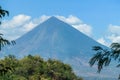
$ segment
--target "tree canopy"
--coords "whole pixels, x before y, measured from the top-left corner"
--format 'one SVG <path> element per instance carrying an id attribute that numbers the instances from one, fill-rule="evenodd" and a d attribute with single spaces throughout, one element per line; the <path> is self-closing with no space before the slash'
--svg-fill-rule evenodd
<path id="1" fill-rule="evenodd" d="M 6 67 L 6 70 L 8 66 L 9 68 L 10 69 L 6 71 L 8 72 L 1 72 L 0 76 L 0 80 L 83 80 L 83 79 L 75 75 L 71 67 L 67 64 L 65 64 L 57 60 L 54 60 L 50 59 L 46 61 L 47 60 L 43 60 L 40 56 L 33 56 L 29 55 L 21 59 L 16 59 L 16 57 L 11 55 L 8 56 L 7 55 L 4 59 L 0 59 L 0 64 L 4 65 L 1 68 L 0 66 L 0 70 L 4 67 Z"/>

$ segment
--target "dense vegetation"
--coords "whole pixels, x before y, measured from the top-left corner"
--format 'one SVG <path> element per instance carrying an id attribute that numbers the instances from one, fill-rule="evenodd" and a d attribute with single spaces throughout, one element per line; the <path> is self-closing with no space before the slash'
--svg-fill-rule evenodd
<path id="1" fill-rule="evenodd" d="M 77 77 L 73 72 L 72 68 L 67 64 L 65 64 L 61 62 L 56 60 L 52 60 L 50 59 L 46 61 L 44 60 L 39 56 L 32 56 L 30 55 L 25 57 L 21 59 L 18 59 L 14 56 L 10 55 L 4 58 L 5 59 L 0 59 L 0 80 L 82 80 L 82 78 Z"/>

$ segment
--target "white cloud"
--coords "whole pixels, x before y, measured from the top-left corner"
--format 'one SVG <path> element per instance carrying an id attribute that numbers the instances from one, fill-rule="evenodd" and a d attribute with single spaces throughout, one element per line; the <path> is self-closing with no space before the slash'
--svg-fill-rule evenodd
<path id="1" fill-rule="evenodd" d="M 30 31 L 32 29 L 38 25 L 39 24 L 43 22 L 49 18 L 51 16 L 42 15 L 41 17 L 30 20 L 29 22 L 24 24 L 22 30 L 26 32 Z"/>
<path id="2" fill-rule="evenodd" d="M 46 16 L 44 15 L 38 18 L 32 19 L 31 16 L 26 15 L 22 14 L 15 16 L 10 20 L 6 20 L 2 22 L 4 23 L 2 23 L 0 29 L 0 33 L 3 33 L 5 37 L 9 38 L 11 40 L 19 38 L 19 37 L 32 29 L 36 26 L 44 21 L 50 17 L 48 16 Z"/>
<path id="3" fill-rule="evenodd" d="M 120 26 L 116 25 L 109 24 L 111 25 L 108 26 L 107 34 L 101 38 L 97 40 L 98 42 L 104 45 L 109 46 L 112 44 L 110 43 L 116 43 L 114 42 L 120 43 Z M 103 39 L 103 37 L 104 37 L 104 38 Z"/>
<path id="4" fill-rule="evenodd" d="M 4 28 L 12 28 L 16 27 L 21 26 L 27 22 L 31 19 L 31 17 L 26 15 L 20 14 L 21 15 L 14 16 L 11 20 L 5 21 L 3 22 L 1 26 Z"/>
<path id="5" fill-rule="evenodd" d="M 112 43 L 115 42 L 116 42 L 120 43 L 120 26 L 115 25 L 111 25 L 111 23 L 108 28 L 108 31 L 109 33 L 107 37 Z"/>
<path id="6" fill-rule="evenodd" d="M 31 17 L 23 14 L 19 14 L 21 15 L 14 16 L 11 20 L 7 20 L 3 21 L 2 25 L 1 23 L 0 31 L 1 29 L 0 33 L 3 33 L 5 37 L 9 38 L 10 39 L 15 39 L 19 37 L 19 36 L 23 34 L 23 32 L 21 32 L 21 29 L 24 24 L 28 23 L 31 19 Z"/>
<path id="7" fill-rule="evenodd" d="M 77 29 L 83 33 L 89 36 L 93 35 L 92 34 L 92 27 L 86 24 L 81 24 L 77 25 L 73 25 L 73 27 Z"/>
<path id="8" fill-rule="evenodd" d="M 26 32 L 32 29 L 36 26 L 38 25 L 36 24 L 31 21 L 30 22 L 23 25 L 22 31 Z"/>
<path id="9" fill-rule="evenodd" d="M 43 15 L 41 16 L 37 19 L 34 19 L 34 21 L 37 21 L 40 23 L 44 22 L 46 20 L 52 16 Z M 38 20 L 39 20 L 40 21 L 38 21 Z"/>
<path id="10" fill-rule="evenodd" d="M 111 34 L 113 35 L 108 36 L 108 39 L 110 39 L 112 43 L 117 43 L 115 42 L 120 43 L 120 35 L 118 36 L 114 35 L 116 34 Z"/>
<path id="11" fill-rule="evenodd" d="M 56 17 L 65 22 L 70 23 L 68 24 L 74 25 L 82 23 L 82 21 L 78 18 L 76 16 L 70 15 L 67 17 L 57 15 Z"/>
<path id="12" fill-rule="evenodd" d="M 78 18 L 76 16 L 70 15 L 67 17 L 57 15 L 56 17 L 65 22 L 71 25 L 78 30 L 83 33 L 89 36 L 93 35 L 92 34 L 92 27 L 89 25 L 84 23 Z"/>
<path id="13" fill-rule="evenodd" d="M 39 24 L 43 22 L 52 16 L 49 16 L 43 15 L 37 18 L 34 18 L 34 19 L 30 16 L 22 14 L 19 15 L 15 16 L 10 20 L 6 20 L 4 21 L 3 22 L 0 28 L 0 32 L 4 34 L 5 36 L 6 37 L 10 39 L 16 39 L 20 37 L 22 35 L 29 31 L 35 27 Z M 56 17 L 65 22 L 71 25 L 75 28 L 89 36 L 91 36 L 92 32 L 92 30 L 91 26 L 88 25 L 84 23 L 78 18 L 76 16 L 70 15 L 67 17 L 56 15 Z"/>
<path id="14" fill-rule="evenodd" d="M 120 36 L 120 26 L 116 25 L 114 25 L 110 24 L 108 29 L 111 33 L 117 35 L 115 36 Z"/>

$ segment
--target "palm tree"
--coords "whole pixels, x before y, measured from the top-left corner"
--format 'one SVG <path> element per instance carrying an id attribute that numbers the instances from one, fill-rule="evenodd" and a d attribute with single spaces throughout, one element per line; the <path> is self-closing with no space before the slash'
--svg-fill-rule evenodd
<path id="1" fill-rule="evenodd" d="M 117 67 L 120 67 L 120 43 L 112 43 L 110 47 L 110 49 L 103 49 L 103 48 L 99 46 L 95 46 L 94 45 L 93 50 L 96 51 L 96 54 L 91 58 L 89 62 L 90 66 L 93 66 L 96 62 L 98 66 L 98 71 L 100 74 L 101 69 L 106 66 L 110 66 L 109 65 L 111 61 L 111 59 L 113 59 L 117 61 L 118 61 L 118 63 Z"/>
<path id="2" fill-rule="evenodd" d="M 5 46 L 6 45 L 10 45 L 12 43 L 14 46 L 15 42 L 16 41 L 10 41 L 6 39 L 5 40 L 2 36 L 4 35 L 0 33 L 0 50 L 1 52 L 1 48 Z M 1 8 L 1 5 L 0 7 L 0 17 L 2 20 L 2 18 L 6 16 L 4 15 L 8 15 L 9 17 L 9 12 L 8 11 Z M 1 20 L 0 23 L 1 25 Z"/>
<path id="3" fill-rule="evenodd" d="M 2 18 L 6 16 L 4 15 L 8 15 L 9 17 L 9 12 L 6 10 L 2 9 L 1 5 L 0 7 L 0 17 L 2 20 Z M 1 25 L 1 20 L 0 23 Z"/>
<path id="4" fill-rule="evenodd" d="M 0 34 L 0 50 L 1 52 L 1 48 L 5 46 L 6 45 L 10 45 L 10 42 L 7 40 L 3 38 L 2 39 L 2 34 Z"/>
<path id="5" fill-rule="evenodd" d="M 93 49 L 95 52 L 96 50 L 96 54 L 91 58 L 89 62 L 90 66 L 93 66 L 95 63 L 96 61 L 98 64 L 98 72 L 100 72 L 103 67 L 104 66 L 108 66 L 111 61 L 111 55 L 110 57 L 111 53 L 111 52 L 107 50 L 102 48 L 103 47 L 98 46 L 94 46 Z"/>

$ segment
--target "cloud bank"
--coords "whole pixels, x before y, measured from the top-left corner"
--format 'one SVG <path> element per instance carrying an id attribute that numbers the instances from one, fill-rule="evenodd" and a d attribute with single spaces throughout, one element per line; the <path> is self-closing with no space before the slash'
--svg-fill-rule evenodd
<path id="1" fill-rule="evenodd" d="M 18 38 L 32 29 L 38 25 L 46 20 L 52 16 L 43 15 L 37 18 L 33 18 L 30 16 L 24 14 L 20 14 L 16 16 L 14 16 L 11 20 L 7 20 L 3 21 L 3 22 L 0 28 L 0 33 L 3 33 L 5 36 L 6 37 L 11 40 L 16 39 Z M 92 32 L 92 29 L 90 25 L 84 23 L 78 18 L 76 16 L 70 15 L 67 17 L 62 16 L 58 15 L 54 16 L 61 20 L 71 25 L 78 30 L 89 36 L 91 36 Z"/>
<path id="2" fill-rule="evenodd" d="M 12 19 L 8 20 L 4 20 L 0 27 L 0 33 L 3 33 L 4 35 L 4 37 L 8 38 L 6 39 L 14 40 L 18 38 L 29 31 L 34 28 L 38 25 L 46 20 L 52 16 L 43 15 L 37 18 L 33 18 L 30 16 L 24 14 L 20 14 L 18 15 L 13 17 Z M 71 15 L 68 16 L 68 17 L 57 15 L 54 16 L 61 20 L 71 25 L 78 30 L 83 33 L 91 37 L 91 35 L 93 35 L 92 31 L 92 27 L 89 25 L 83 22 L 82 20 L 75 16 Z M 114 25 L 110 24 L 108 27 L 107 34 L 96 40 L 98 42 L 104 45 L 109 46 L 111 43 L 116 42 L 120 43 L 120 26 L 116 25 Z"/>

